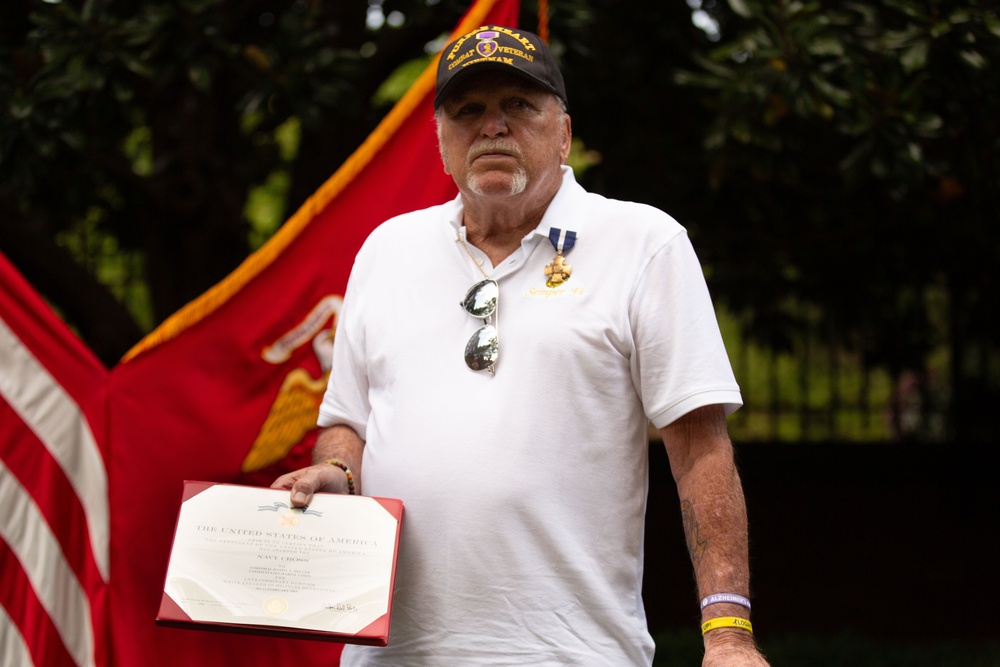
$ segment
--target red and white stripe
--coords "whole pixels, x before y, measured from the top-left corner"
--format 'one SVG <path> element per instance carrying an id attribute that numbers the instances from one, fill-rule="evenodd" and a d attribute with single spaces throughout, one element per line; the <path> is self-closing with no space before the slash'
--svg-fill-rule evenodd
<path id="1" fill-rule="evenodd" d="M 109 577 L 109 519 L 107 471 L 88 419 L 79 404 L 41 362 L 5 319 L 0 309 L 0 540 L 0 582 L 0 665 L 17 665 L 98 667 L 104 663 L 103 602 Z"/>

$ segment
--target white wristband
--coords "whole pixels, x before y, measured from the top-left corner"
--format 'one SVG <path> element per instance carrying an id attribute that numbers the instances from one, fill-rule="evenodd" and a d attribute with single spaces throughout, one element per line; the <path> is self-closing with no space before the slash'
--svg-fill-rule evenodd
<path id="1" fill-rule="evenodd" d="M 725 593 L 713 594 L 706 597 L 701 601 L 701 609 L 704 610 L 708 605 L 719 603 L 727 603 L 736 604 L 751 610 L 751 602 L 745 597 L 737 594 Z"/>

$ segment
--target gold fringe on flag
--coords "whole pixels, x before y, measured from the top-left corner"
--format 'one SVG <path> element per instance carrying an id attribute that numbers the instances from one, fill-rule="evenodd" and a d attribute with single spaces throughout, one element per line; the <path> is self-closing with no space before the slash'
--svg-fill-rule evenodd
<path id="1" fill-rule="evenodd" d="M 343 191 L 366 166 L 431 90 L 435 83 L 438 55 L 365 141 L 345 162 L 282 226 L 262 247 L 252 254 L 228 276 L 169 317 L 123 356 L 120 363 L 125 363 L 171 339 L 214 312 L 270 265 L 295 239 L 299 234 L 332 200 Z M 466 33 L 483 24 L 485 17 L 498 0 L 479 0 L 454 30 L 451 39 Z"/>

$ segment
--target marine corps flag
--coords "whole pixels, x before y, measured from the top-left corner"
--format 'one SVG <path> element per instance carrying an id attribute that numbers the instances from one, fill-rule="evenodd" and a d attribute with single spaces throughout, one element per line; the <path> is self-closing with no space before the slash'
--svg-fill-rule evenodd
<path id="1" fill-rule="evenodd" d="M 227 278 L 167 320 L 108 372 L 0 256 L 0 514 L 0 664 L 48 666 L 268 665 L 279 664 L 336 665 L 340 646 L 320 642 L 164 628 L 155 624 L 184 479 L 268 485 L 280 473 L 308 464 L 341 299 L 355 254 L 373 228 L 391 216 L 448 200 L 456 189 L 441 167 L 434 133 L 432 103 L 436 63 L 431 65 L 356 153 L 285 224 L 272 240 Z M 515 0 L 477 0 L 455 30 L 457 36 L 485 24 L 517 25 L 519 3 Z"/>

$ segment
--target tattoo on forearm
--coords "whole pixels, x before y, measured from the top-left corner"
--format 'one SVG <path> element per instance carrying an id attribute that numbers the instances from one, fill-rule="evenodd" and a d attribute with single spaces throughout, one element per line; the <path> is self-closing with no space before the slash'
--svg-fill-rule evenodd
<path id="1" fill-rule="evenodd" d="M 690 501 L 685 499 L 681 501 L 681 507 L 683 526 L 688 549 L 693 566 L 697 570 L 704 555 L 708 542 L 700 536 L 700 531 L 698 521 L 694 509 L 694 504 Z"/>

